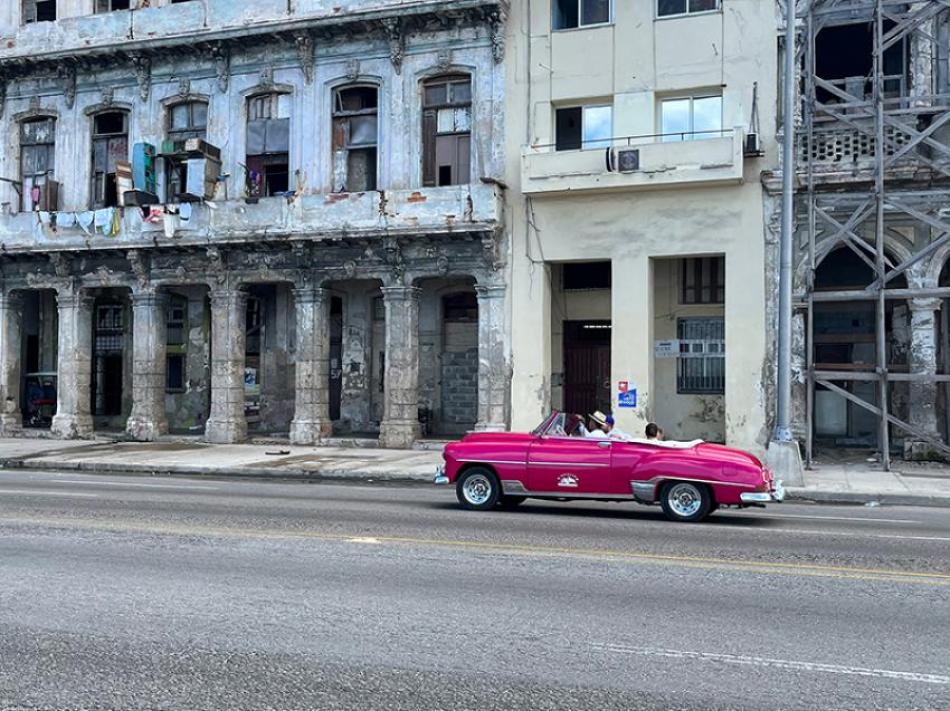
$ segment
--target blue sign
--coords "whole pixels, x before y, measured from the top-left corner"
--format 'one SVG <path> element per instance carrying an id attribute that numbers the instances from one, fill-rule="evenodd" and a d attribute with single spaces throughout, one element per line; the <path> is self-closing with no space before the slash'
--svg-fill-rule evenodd
<path id="1" fill-rule="evenodd" d="M 633 388 L 626 391 L 618 392 L 618 408 L 637 408 L 637 388 Z"/>

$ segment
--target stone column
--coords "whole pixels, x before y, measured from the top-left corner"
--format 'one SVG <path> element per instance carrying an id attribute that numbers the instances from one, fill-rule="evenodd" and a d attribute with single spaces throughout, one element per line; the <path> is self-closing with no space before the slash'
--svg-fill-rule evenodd
<path id="1" fill-rule="evenodd" d="M 79 289 L 57 293 L 58 320 L 57 412 L 52 421 L 51 432 L 63 438 L 79 438 L 91 436 L 94 428 L 91 412 L 91 381 L 93 297 Z"/>
<path id="2" fill-rule="evenodd" d="M 22 427 L 22 421 L 20 395 L 21 389 L 21 340 L 22 318 L 22 299 L 18 293 L 0 293 L 0 435 L 6 436 L 18 432 Z"/>
<path id="3" fill-rule="evenodd" d="M 211 443 L 237 443 L 247 438 L 247 424 L 245 416 L 245 399 L 244 376 L 245 362 L 247 293 L 238 289 L 211 292 L 211 339 L 212 343 L 211 364 L 211 395 L 210 416 L 206 423 L 205 438 Z"/>
<path id="4" fill-rule="evenodd" d="M 909 357 L 909 368 L 911 373 L 934 375 L 937 370 L 937 318 L 941 304 L 940 298 L 916 298 L 909 301 L 911 312 L 911 339 Z M 917 429 L 935 437 L 940 437 L 937 421 L 937 386 L 936 382 L 910 381 L 909 388 L 909 423 Z M 927 442 L 908 433 L 905 443 L 905 459 L 926 459 L 936 455 L 934 448 Z"/>
<path id="5" fill-rule="evenodd" d="M 330 295 L 323 288 L 301 288 L 294 291 L 296 326 L 295 393 L 295 414 L 290 426 L 290 438 L 292 443 L 302 445 L 317 444 L 331 433 L 331 422 L 329 416 L 329 321 Z"/>
<path id="6" fill-rule="evenodd" d="M 385 355 L 383 419 L 379 439 L 381 446 L 389 448 L 410 448 L 421 432 L 418 414 L 419 347 L 418 342 L 420 289 L 413 287 L 394 286 L 382 288 L 385 307 Z"/>
<path id="7" fill-rule="evenodd" d="M 127 432 L 135 439 L 141 441 L 153 441 L 159 436 L 167 433 L 168 429 L 165 407 L 167 320 L 167 295 L 157 291 L 141 291 L 132 293 L 133 331 L 132 354 L 132 409 L 127 424 Z"/>
<path id="8" fill-rule="evenodd" d="M 504 303 L 506 288 L 500 285 L 476 286 L 478 305 L 478 407 L 476 430 L 487 431 L 504 431 L 507 425 L 507 406 L 509 383 L 508 368 L 505 358 Z"/>

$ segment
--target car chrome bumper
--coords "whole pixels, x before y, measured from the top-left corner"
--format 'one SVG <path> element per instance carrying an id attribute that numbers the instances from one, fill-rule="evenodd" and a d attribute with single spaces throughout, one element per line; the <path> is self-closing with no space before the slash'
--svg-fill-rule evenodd
<path id="1" fill-rule="evenodd" d="M 445 474 L 444 467 L 440 466 L 437 467 L 435 476 L 432 482 L 436 485 L 446 485 L 450 483 L 448 478 Z"/>
<path id="2" fill-rule="evenodd" d="M 785 497 L 785 490 L 781 480 L 774 481 L 774 489 L 770 492 L 745 492 L 740 494 L 740 498 L 743 503 L 759 503 L 782 502 Z"/>

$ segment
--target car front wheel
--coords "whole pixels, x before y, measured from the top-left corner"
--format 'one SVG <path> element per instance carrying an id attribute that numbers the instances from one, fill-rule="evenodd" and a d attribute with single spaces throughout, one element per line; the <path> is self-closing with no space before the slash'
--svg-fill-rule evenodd
<path id="1" fill-rule="evenodd" d="M 714 502 L 711 491 L 707 486 L 690 482 L 674 481 L 664 485 L 661 492 L 661 504 L 664 512 L 668 519 L 679 522 L 695 522 L 700 521 L 707 517 L 713 508 Z"/>
<path id="2" fill-rule="evenodd" d="M 462 507 L 469 510 L 489 510 L 497 504 L 501 494 L 499 481 L 494 473 L 484 467 L 474 467 L 467 470 L 459 477 L 456 488 L 458 500 Z"/>

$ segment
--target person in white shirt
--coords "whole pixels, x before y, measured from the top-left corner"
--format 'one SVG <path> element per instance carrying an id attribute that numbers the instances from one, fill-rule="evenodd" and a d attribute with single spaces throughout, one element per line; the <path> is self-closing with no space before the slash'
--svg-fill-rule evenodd
<path id="1" fill-rule="evenodd" d="M 632 438 L 626 433 L 615 426 L 615 422 L 612 415 L 607 415 L 605 419 L 606 419 L 608 437 L 611 439 L 616 439 L 622 441 L 632 441 Z"/>
<path id="2" fill-rule="evenodd" d="M 609 439 L 608 433 L 610 429 L 607 421 L 607 417 L 599 410 L 589 415 L 590 426 L 586 435 L 587 437 L 599 439 Z"/>

